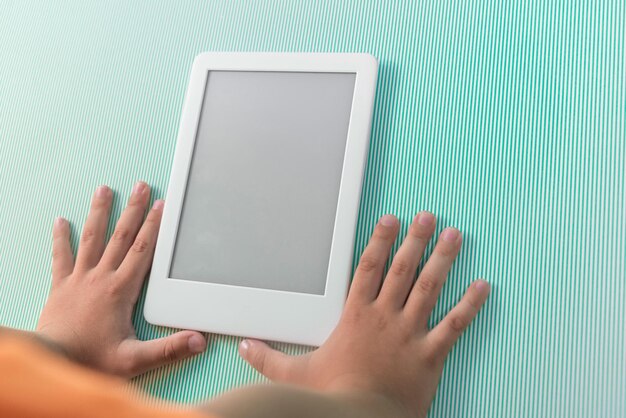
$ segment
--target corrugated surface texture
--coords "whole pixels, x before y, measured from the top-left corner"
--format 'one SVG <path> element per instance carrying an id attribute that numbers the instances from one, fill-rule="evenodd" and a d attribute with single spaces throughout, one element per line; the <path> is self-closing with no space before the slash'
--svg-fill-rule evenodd
<path id="1" fill-rule="evenodd" d="M 439 216 L 439 227 L 455 225 L 464 232 L 465 244 L 436 308 L 435 321 L 452 307 L 472 278 L 485 277 L 493 284 L 493 293 L 484 310 L 451 353 L 431 413 L 431 417 L 590 417 L 625 416 L 626 235 L 625 42 L 626 6 L 623 0 L 602 0 L 587 2 L 512 0 L 444 1 L 270 1 L 32 2 L 0 1 L 0 324 L 33 329 L 49 288 L 52 219 L 59 214 L 71 220 L 76 238 L 87 212 L 91 193 L 102 182 L 117 190 L 113 216 L 118 216 L 136 178 L 148 180 L 161 198 L 168 182 L 183 99 L 193 56 L 203 51 L 313 51 L 370 52 L 381 60 L 370 152 L 365 179 L 355 254 L 360 254 L 379 215 L 396 212 L 405 227 L 416 211 L 427 208 Z M 212 335 L 206 355 L 137 378 L 136 385 L 163 399 L 196 402 L 243 383 L 261 379 L 236 356 L 237 338 Z M 165 335 L 169 330 L 147 325 L 138 310 L 135 321 L 142 339 Z M 278 345 L 294 354 L 306 348 Z"/>

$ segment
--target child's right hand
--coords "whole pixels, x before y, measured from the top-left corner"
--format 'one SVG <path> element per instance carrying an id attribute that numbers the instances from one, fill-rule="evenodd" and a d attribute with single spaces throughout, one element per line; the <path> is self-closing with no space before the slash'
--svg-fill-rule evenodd
<path id="1" fill-rule="evenodd" d="M 363 392 L 381 395 L 396 403 L 412 417 L 424 417 L 433 399 L 448 352 L 484 303 L 490 291 L 489 283 L 481 280 L 475 281 L 455 308 L 432 330 L 428 329 L 427 323 L 446 277 L 460 249 L 461 236 L 458 230 L 451 228 L 444 230 L 431 256 L 414 284 L 413 279 L 424 250 L 435 229 L 434 215 L 423 211 L 414 219 L 407 236 L 397 253 L 381 288 L 382 273 L 399 229 L 399 222 L 391 214 L 382 217 L 375 229 L 369 244 L 362 255 L 353 280 L 344 312 L 338 326 L 322 347 L 308 354 L 292 357 L 274 350 L 258 340 L 243 340 L 240 346 L 240 353 L 245 360 L 271 380 L 332 392 Z"/>

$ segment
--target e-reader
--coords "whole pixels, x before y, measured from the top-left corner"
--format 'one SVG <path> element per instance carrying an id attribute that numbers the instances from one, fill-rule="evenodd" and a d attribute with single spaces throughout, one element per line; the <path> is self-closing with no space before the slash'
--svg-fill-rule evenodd
<path id="1" fill-rule="evenodd" d="M 149 323 L 173 327 L 311 345 L 321 345 L 336 325 L 343 309 L 351 276 L 357 218 L 370 133 L 378 64 L 369 54 L 285 53 L 203 53 L 194 60 L 182 113 L 168 190 L 144 306 L 144 315 Z"/>

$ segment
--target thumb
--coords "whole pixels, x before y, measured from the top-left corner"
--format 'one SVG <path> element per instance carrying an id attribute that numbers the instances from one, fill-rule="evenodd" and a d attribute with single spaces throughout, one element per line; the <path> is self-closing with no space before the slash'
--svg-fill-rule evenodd
<path id="1" fill-rule="evenodd" d="M 294 366 L 293 362 L 294 358 L 279 351 L 273 349 L 263 342 L 257 340 L 245 339 L 239 344 L 239 353 L 241 357 L 260 373 L 271 380 L 278 381 L 287 381 L 290 374 Z"/>
<path id="2" fill-rule="evenodd" d="M 201 353 L 206 349 L 207 343 L 205 337 L 200 333 L 192 331 L 181 331 L 169 336 L 149 341 L 133 341 L 133 344 L 129 347 L 130 357 L 132 360 L 130 374 L 134 376 L 144 373 L 152 369 L 181 360 L 188 357 Z"/>

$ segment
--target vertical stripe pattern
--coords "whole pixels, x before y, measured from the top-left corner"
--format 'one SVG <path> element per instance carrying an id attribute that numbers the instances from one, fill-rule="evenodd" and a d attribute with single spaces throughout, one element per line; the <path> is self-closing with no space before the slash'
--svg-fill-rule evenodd
<path id="1" fill-rule="evenodd" d="M 41 2 L 0 0 L 0 325 L 33 329 L 49 290 L 51 227 L 55 215 L 69 218 L 76 239 L 87 213 L 90 196 L 97 185 L 105 182 L 116 191 L 111 228 L 123 208 L 135 180 L 144 179 L 155 187 L 155 198 L 163 197 L 168 182 L 184 93 L 193 56 L 205 51 L 369 52 L 380 59 L 380 68 L 369 157 L 364 182 L 356 240 L 355 261 L 362 251 L 378 217 L 391 211 L 401 219 L 403 234 L 416 211 L 427 209 L 438 215 L 438 232 L 452 224 L 464 232 L 464 245 L 432 316 L 434 324 L 456 303 L 471 280 L 483 276 L 494 288 L 485 308 L 450 353 L 430 417 L 626 417 L 626 93 L 625 50 L 626 4 L 621 0 L 600 0 L 592 2 L 497 0 L 391 1 L 340 0 L 302 1 L 67 1 Z M 264 380 L 237 357 L 237 338 L 212 334 L 206 354 L 135 378 L 131 390 L 156 396 L 155 402 L 197 403 L 232 387 Z M 166 335 L 172 331 L 148 325 L 142 318 L 142 296 L 134 318 L 140 338 L 148 339 Z M 286 353 L 301 353 L 308 348 L 277 343 Z"/>

